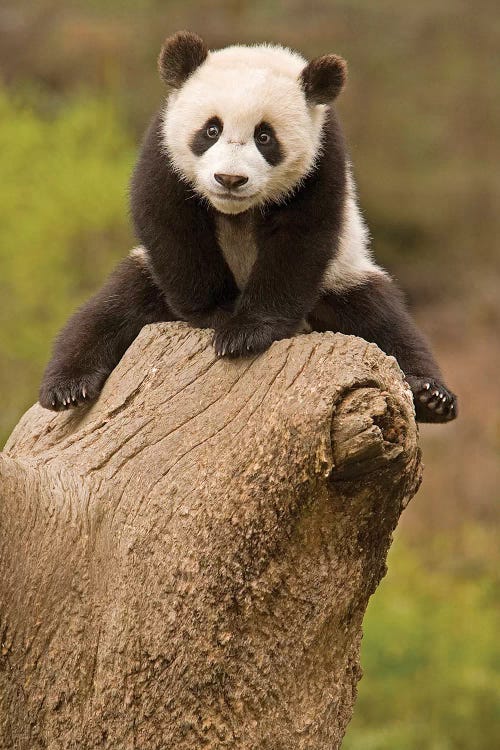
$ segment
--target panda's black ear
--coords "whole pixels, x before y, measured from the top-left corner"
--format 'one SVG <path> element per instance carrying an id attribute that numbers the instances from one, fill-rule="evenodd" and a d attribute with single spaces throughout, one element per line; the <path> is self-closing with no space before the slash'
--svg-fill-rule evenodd
<path id="1" fill-rule="evenodd" d="M 305 67 L 300 76 L 300 80 L 305 93 L 307 102 L 312 105 L 319 104 L 327 104 L 333 101 L 340 93 L 345 83 L 347 75 L 347 64 L 343 58 L 334 54 L 328 54 L 314 59 Z"/>
<path id="2" fill-rule="evenodd" d="M 181 31 L 167 38 L 163 46 L 158 59 L 158 66 L 161 78 L 168 87 L 172 89 L 179 88 L 187 79 L 205 60 L 208 54 L 208 49 L 203 40 L 196 34 L 186 31 Z"/>

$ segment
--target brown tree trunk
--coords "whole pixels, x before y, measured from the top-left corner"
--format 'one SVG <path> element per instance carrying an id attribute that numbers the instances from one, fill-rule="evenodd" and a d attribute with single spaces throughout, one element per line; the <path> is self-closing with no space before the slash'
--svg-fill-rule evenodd
<path id="1" fill-rule="evenodd" d="M 330 334 L 309 334 L 276 343 L 259 358 L 235 361 L 217 360 L 210 345 L 210 334 L 180 323 L 146 327 L 112 374 L 98 403 L 89 409 L 55 415 L 35 404 L 21 420 L 0 457 L 0 600 L 1 670 L 0 747 L 18 750 L 158 749 L 323 750 L 338 748 L 353 709 L 358 678 L 361 626 L 368 599 L 384 574 L 386 555 L 400 512 L 419 486 L 420 462 L 411 397 L 395 361 L 360 339 Z"/>

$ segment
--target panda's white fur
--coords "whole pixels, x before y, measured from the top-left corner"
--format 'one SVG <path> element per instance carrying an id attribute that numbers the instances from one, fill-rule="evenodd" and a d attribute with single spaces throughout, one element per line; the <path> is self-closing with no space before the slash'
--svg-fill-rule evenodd
<path id="1" fill-rule="evenodd" d="M 373 273 L 388 276 L 387 272 L 378 266 L 373 260 L 369 243 L 369 231 L 363 219 L 357 200 L 356 188 L 350 165 L 348 163 L 346 175 L 346 193 L 342 225 L 337 253 L 330 263 L 326 271 L 323 282 L 323 290 L 338 292 L 346 291 L 361 284 Z"/>
<path id="2" fill-rule="evenodd" d="M 209 53 L 205 62 L 193 73 L 182 87 L 173 91 L 168 98 L 164 110 L 162 127 L 165 148 L 177 173 L 188 182 L 218 210 L 217 235 L 221 248 L 239 287 L 243 289 L 257 255 L 250 217 L 238 222 L 223 219 L 225 214 L 240 214 L 257 205 L 281 200 L 298 186 L 314 165 L 321 152 L 321 135 L 325 114 L 325 105 L 307 105 L 298 77 L 308 62 L 297 53 L 281 46 L 264 44 L 253 46 L 233 46 Z M 372 273 L 386 273 L 373 262 L 369 248 L 369 235 L 357 203 L 355 184 L 349 167 L 347 173 L 347 187 L 342 229 L 337 253 L 327 269 L 322 287 L 326 291 L 343 291 L 360 284 Z M 262 121 L 271 122 L 284 149 L 284 160 L 276 166 L 270 166 L 257 148 L 253 138 L 255 127 Z M 213 115 L 220 117 L 224 126 L 222 136 L 202 157 L 194 155 L 190 145 L 193 135 Z M 214 178 L 215 173 L 247 175 L 248 183 L 238 190 L 238 200 L 221 199 L 220 195 L 223 191 Z"/>
<path id="3" fill-rule="evenodd" d="M 170 94 L 166 104 L 163 123 L 164 142 L 172 163 L 180 176 L 194 185 L 195 189 L 223 213 L 240 213 L 257 204 L 278 200 L 291 192 L 310 171 L 321 149 L 321 133 L 325 115 L 325 105 L 307 106 L 298 77 L 307 63 L 300 55 L 282 47 L 270 45 L 234 46 L 209 53 L 207 59 L 189 78 L 183 86 Z M 254 128 L 262 121 L 271 122 L 285 151 L 283 162 L 271 167 L 257 148 L 254 141 Z M 214 114 L 221 118 L 224 128 L 220 140 L 201 157 L 195 155 L 189 146 L 193 136 Z M 237 194 L 245 200 L 222 200 L 223 191 L 214 178 L 215 173 L 247 175 L 249 181 Z"/>
<path id="4" fill-rule="evenodd" d="M 229 220 L 221 213 L 216 218 L 216 230 L 218 242 L 239 288 L 243 289 L 247 281 L 257 257 L 257 247 L 254 237 L 252 215 L 248 212 Z"/>

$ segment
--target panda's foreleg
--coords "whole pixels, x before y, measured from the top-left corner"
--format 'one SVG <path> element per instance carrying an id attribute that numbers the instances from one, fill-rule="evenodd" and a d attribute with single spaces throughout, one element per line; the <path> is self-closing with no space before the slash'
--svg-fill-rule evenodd
<path id="1" fill-rule="evenodd" d="M 399 289 L 385 273 L 370 273 L 363 282 L 350 288 L 340 288 L 324 293 L 307 319 L 312 328 L 317 331 L 329 330 L 358 336 L 376 344 L 386 353 L 395 357 L 404 373 L 413 393 L 417 420 L 423 422 L 443 422 L 453 420 L 457 414 L 457 398 L 444 384 L 441 373 L 425 338 L 412 319 Z"/>
<path id="2" fill-rule="evenodd" d="M 101 289 L 73 315 L 59 334 L 54 344 L 52 357 L 45 371 L 39 393 L 39 402 L 43 407 L 57 411 L 91 402 L 97 398 L 105 381 L 145 324 L 174 319 L 160 291 L 154 283 L 148 270 L 143 253 L 138 249 L 117 266 Z"/>

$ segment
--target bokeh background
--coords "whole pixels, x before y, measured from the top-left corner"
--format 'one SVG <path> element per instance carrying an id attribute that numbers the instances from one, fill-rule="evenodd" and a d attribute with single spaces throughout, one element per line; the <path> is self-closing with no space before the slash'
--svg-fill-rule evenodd
<path id="1" fill-rule="evenodd" d="M 405 288 L 418 320 L 431 339 L 449 383 L 460 396 L 460 419 L 449 426 L 424 426 L 421 431 L 425 468 L 423 486 L 404 514 L 389 560 L 389 573 L 371 601 L 366 620 L 362 656 L 364 673 L 355 714 L 343 746 L 348 750 L 470 750 L 500 747 L 500 653 L 498 524 L 500 484 L 500 261 L 499 76 L 500 16 L 496 0 L 377 0 L 251 0 L 0 0 L 0 439 L 2 443 L 24 410 L 36 400 L 38 384 L 53 336 L 72 310 L 98 286 L 114 263 L 129 251 L 133 241 L 127 211 L 128 181 L 141 132 L 164 94 L 156 73 L 156 57 L 164 36 L 184 27 L 199 32 L 213 48 L 236 42 L 277 41 L 298 49 L 309 57 L 332 50 L 346 57 L 350 67 L 349 85 L 338 104 L 351 150 L 362 206 L 372 231 L 375 253 Z"/>

